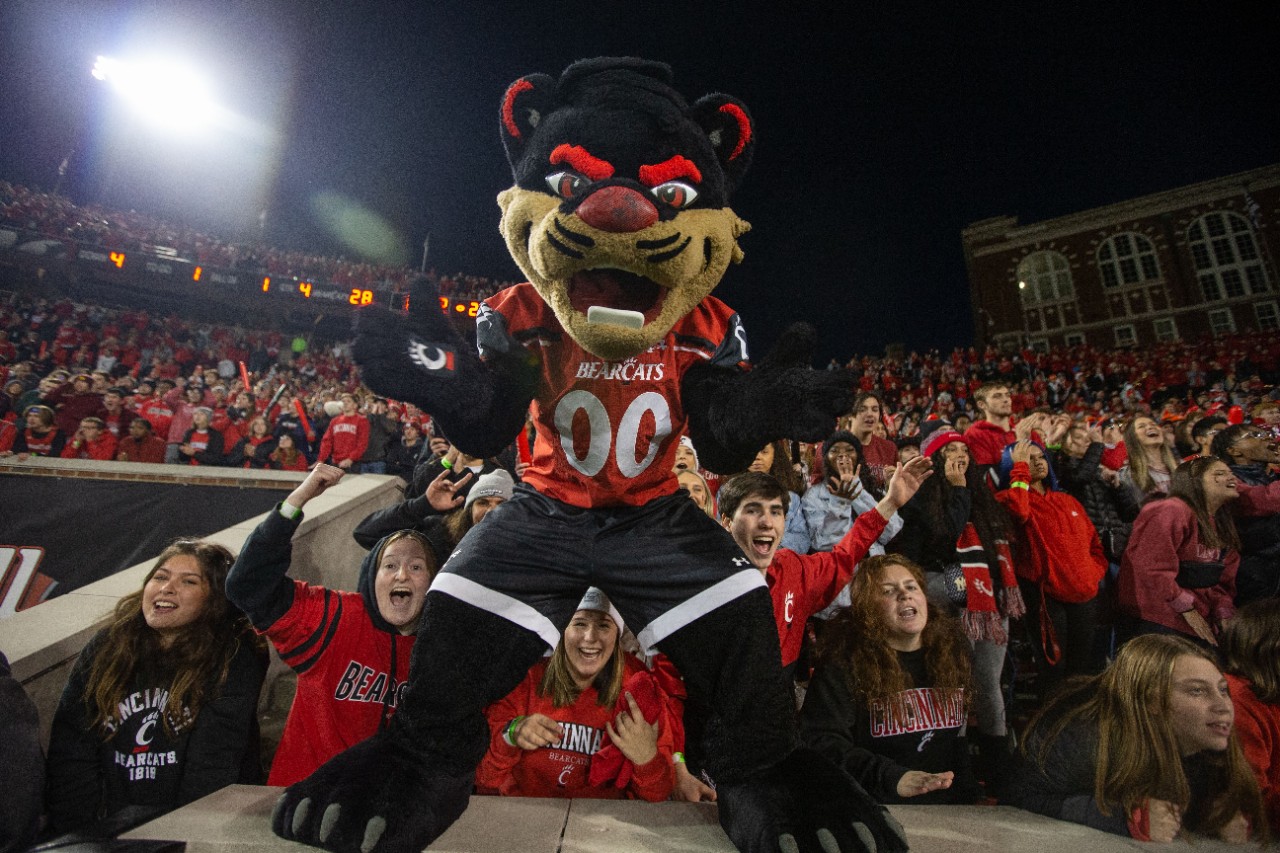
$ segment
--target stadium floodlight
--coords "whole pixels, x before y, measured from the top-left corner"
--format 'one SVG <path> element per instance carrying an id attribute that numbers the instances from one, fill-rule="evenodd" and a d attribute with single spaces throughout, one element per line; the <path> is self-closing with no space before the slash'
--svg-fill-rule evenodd
<path id="1" fill-rule="evenodd" d="M 190 131 L 204 127 L 218 111 L 208 81 L 190 67 L 170 60 L 155 58 L 126 61 L 99 55 L 91 72 L 93 77 L 108 84 L 138 115 L 151 124 L 171 130 Z"/>

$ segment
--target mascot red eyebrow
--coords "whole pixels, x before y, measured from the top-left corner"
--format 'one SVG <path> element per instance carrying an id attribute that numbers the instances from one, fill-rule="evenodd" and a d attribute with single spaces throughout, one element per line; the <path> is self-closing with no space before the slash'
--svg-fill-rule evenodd
<path id="1" fill-rule="evenodd" d="M 793 327 L 765 361 L 748 371 L 745 335 L 736 314 L 711 294 L 730 264 L 743 258 L 736 239 L 749 228 L 727 205 L 753 154 L 755 130 L 745 105 L 727 95 L 707 95 L 690 106 L 672 87 L 668 66 L 636 59 L 593 59 L 572 64 L 558 79 L 535 74 L 512 83 L 501 103 L 500 127 L 516 183 L 500 195 L 502 235 L 527 280 L 486 300 L 477 321 L 478 354 L 451 329 L 429 294 L 416 296 L 413 316 L 386 315 L 359 337 L 355 351 L 368 386 L 429 411 L 461 450 L 491 456 L 511 442 L 531 410 L 537 433 L 531 465 L 515 495 L 462 541 L 430 589 L 403 699 L 387 730 L 341 754 L 284 793 L 272 821 L 278 835 L 339 851 L 419 851 L 463 813 L 489 736 L 482 708 L 508 693 L 561 634 L 588 585 L 603 588 L 646 648 L 659 648 L 680 668 L 690 696 L 710 715 L 700 749 L 717 785 L 720 821 L 741 851 L 905 851 L 901 828 L 843 772 L 797 744 L 793 702 L 781 671 L 778 639 L 765 580 L 724 530 L 679 493 L 671 471 L 680 433 L 689 431 L 704 465 L 718 471 L 743 470 L 763 444 L 782 437 L 822 440 L 850 402 L 848 376 L 808 368 L 812 331 Z"/>

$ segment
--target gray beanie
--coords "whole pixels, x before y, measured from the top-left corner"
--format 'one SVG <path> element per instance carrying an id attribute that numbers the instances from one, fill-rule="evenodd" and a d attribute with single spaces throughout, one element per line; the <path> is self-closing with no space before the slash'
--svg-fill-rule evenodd
<path id="1" fill-rule="evenodd" d="M 500 497 L 505 501 L 512 497 L 514 482 L 510 474 L 505 469 L 497 469 L 479 477 L 469 490 L 466 497 L 464 507 L 469 508 L 478 497 Z"/>

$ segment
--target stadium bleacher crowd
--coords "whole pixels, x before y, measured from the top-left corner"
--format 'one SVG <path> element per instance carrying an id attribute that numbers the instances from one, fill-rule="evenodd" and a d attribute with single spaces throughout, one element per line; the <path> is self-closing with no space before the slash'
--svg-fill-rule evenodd
<path id="1" fill-rule="evenodd" d="M 351 261 L 344 258 L 276 248 L 259 243 L 240 243 L 205 234 L 186 226 L 180 226 L 134 211 L 121 211 L 74 203 L 68 198 L 0 181 L 0 223 L 63 241 L 69 249 L 78 244 L 121 250 L 135 250 L 190 260 L 209 267 L 307 279 L 325 280 L 341 286 L 387 292 L 401 291 L 416 271 L 407 267 Z M 459 300 L 479 299 L 506 285 L 461 272 L 445 276 L 432 269 L 426 273 L 442 295 Z"/>
<path id="2" fill-rule="evenodd" d="M 1280 337 L 1246 333 L 1137 349 L 1063 348 L 1007 352 L 992 347 L 833 359 L 826 369 L 847 370 L 858 401 L 823 444 L 774 443 L 745 472 L 729 477 L 697 469 L 696 446 L 679 468 L 703 476 L 698 498 L 769 580 L 778 613 L 793 577 L 806 576 L 804 598 L 787 600 L 778 631 L 797 690 L 803 736 L 885 802 L 1004 802 L 1143 840 L 1169 840 L 1186 831 L 1238 843 L 1280 831 L 1280 397 Z M 204 672 L 171 587 L 185 576 L 242 609 L 289 663 L 325 619 L 326 593 L 287 580 L 287 544 L 306 502 L 346 474 L 395 473 L 407 483 L 404 505 L 364 523 L 355 536 L 372 550 L 347 606 L 360 613 L 381 657 L 405 667 L 426 586 L 463 533 L 509 496 L 527 463 L 527 444 L 490 460 L 468 458 L 437 434 L 429 413 L 363 388 L 347 340 L 325 340 L 244 324 L 199 323 L 140 310 L 12 291 L 0 306 L 0 457 L 35 456 L 311 471 L 257 532 L 240 560 L 262 561 L 271 582 L 250 582 L 228 554 L 166 551 L 127 608 L 141 608 L 151 631 L 135 642 L 183 650 L 179 673 Z M 556 795 L 544 749 L 576 734 L 618 726 L 600 754 L 614 776 L 583 775 L 570 795 L 714 799 L 714 784 L 682 750 L 680 675 L 628 657 L 621 623 L 597 590 L 585 598 L 554 655 L 490 715 L 493 737 L 481 787 L 505 794 Z M 413 271 L 227 242 L 136 214 L 105 211 L 0 182 L 0 221 L 74 243 L 169 249 L 204 263 L 326 277 L 352 285 L 398 288 Z M 339 724 L 370 735 L 394 709 L 393 687 L 370 687 L 363 717 L 294 723 L 334 753 L 351 743 Z M 92 810 L 74 809 L 60 790 L 52 830 L 83 829 L 128 803 L 148 774 L 132 768 Z M 96 681 L 124 670 L 91 667 L 91 653 L 72 681 L 98 704 L 86 711 L 64 695 L 61 724 L 117 730 Z M 480 299 L 504 286 L 474 276 L 433 277 L 442 293 Z M 148 805 L 171 809 L 210 789 L 167 787 Z M 234 771 L 217 782 L 262 781 L 237 741 Z M 749 530 L 741 514 L 753 502 L 778 508 L 780 518 Z M 246 653 L 237 689 L 261 682 L 261 660 Z M 299 739 L 285 761 L 314 768 L 329 755 L 299 755 Z M 63 742 L 49 752 L 52 763 L 94 746 Z M 1124 716 L 1114 703 L 1118 690 L 1123 701 L 1150 703 L 1148 712 Z M 199 710 L 208 699 L 187 679 L 183 701 Z M 1096 761 L 1129 762 L 1123 771 L 1095 776 Z M 171 739 L 189 726 L 170 707 Z M 67 780 L 69 765 L 50 765 L 50 779 Z M 1145 753 L 1122 746 L 1145 739 L 1158 745 Z M 399 581 L 374 581 L 384 563 Z M 333 684 L 315 683 L 315 696 L 333 695 Z M 1042 749 L 1014 751 L 1023 736 Z M 631 785 L 612 785 L 625 765 Z"/>

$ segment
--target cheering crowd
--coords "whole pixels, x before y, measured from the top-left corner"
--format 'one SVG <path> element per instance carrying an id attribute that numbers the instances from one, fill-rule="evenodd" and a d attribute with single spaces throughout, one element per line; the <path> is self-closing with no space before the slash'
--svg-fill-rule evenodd
<path id="1" fill-rule="evenodd" d="M 720 477 L 699 467 L 696 447 L 684 439 L 671 485 L 725 527 L 770 585 L 784 666 L 794 681 L 803 737 L 885 803 L 1005 803 L 1135 838 L 1167 841 L 1185 832 L 1235 841 L 1264 839 L 1280 827 L 1280 407 L 1275 390 L 1280 344 L 1270 335 L 1241 335 L 1134 351 L 973 349 L 849 360 L 857 401 L 823 444 L 771 443 L 745 473 Z M 269 757 L 270 784 L 290 784 L 382 727 L 396 713 L 427 587 L 457 544 L 475 524 L 496 524 L 528 461 L 527 435 L 494 459 L 469 458 L 438 433 L 428 413 L 363 389 L 347 342 L 289 338 L 269 329 L 192 323 L 147 312 L 14 295 L 0 310 L 0 454 L 309 471 L 236 556 L 203 542 L 175 543 L 79 658 L 54 721 L 43 802 L 46 831 L 118 831 L 129 806 L 155 815 L 236 781 L 260 782 Z M 492 741 L 476 777 L 477 792 L 505 795 L 715 800 L 692 733 L 708 725 L 705 710 L 687 704 L 680 675 L 662 658 L 640 659 L 628 627 L 600 590 L 589 590 L 551 656 L 488 713 Z M 329 590 L 289 579 L 290 541 L 310 501 L 344 475 L 392 473 L 406 481 L 404 501 L 366 518 L 352 534 L 368 550 L 355 591 Z M 256 698 L 265 674 L 265 639 L 298 675 L 298 693 L 275 756 L 260 756 Z M 1030 700 L 1011 690 L 1012 640 L 1028 640 L 1035 672 Z M 163 733 L 162 746 L 141 755 L 130 750 L 143 725 Z"/>

